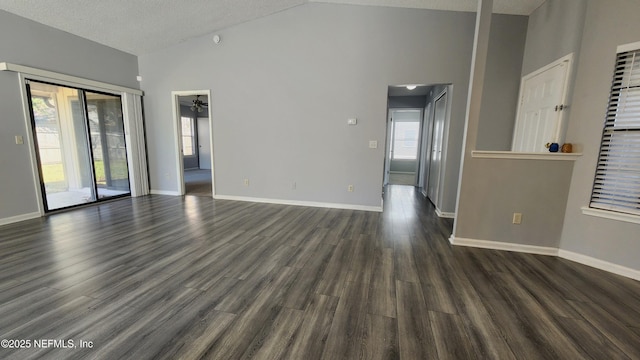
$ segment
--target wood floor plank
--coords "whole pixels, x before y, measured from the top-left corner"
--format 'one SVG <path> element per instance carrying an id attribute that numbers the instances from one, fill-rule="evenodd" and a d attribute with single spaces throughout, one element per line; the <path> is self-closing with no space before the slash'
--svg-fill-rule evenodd
<path id="1" fill-rule="evenodd" d="M 335 250 L 335 246 L 328 244 L 322 244 L 317 248 L 309 262 L 303 267 L 289 289 L 284 302 L 284 306 L 289 308 L 302 310 L 306 309 L 317 290 L 322 278 L 317 274 L 323 274 L 325 271 Z"/>
<path id="2" fill-rule="evenodd" d="M 281 359 L 285 353 L 289 352 L 293 346 L 294 338 L 303 319 L 304 311 L 287 308 L 282 308 L 272 324 L 263 328 L 254 338 L 251 344 L 248 345 L 242 358 L 268 359 Z"/>
<path id="3" fill-rule="evenodd" d="M 419 282 L 419 277 L 412 250 L 411 241 L 411 236 L 407 235 L 394 235 L 396 239 L 394 249 L 394 262 L 395 266 L 396 280 L 401 280 L 401 281 L 417 283 Z"/>
<path id="4" fill-rule="evenodd" d="M 435 345 L 439 359 L 450 359 L 454 360 L 461 359 L 478 359 L 471 346 L 462 321 L 459 315 L 454 315 L 433 311 L 429 311 L 429 319 L 434 337 L 435 341 Z"/>
<path id="5" fill-rule="evenodd" d="M 608 311 L 592 302 L 584 302 L 570 301 L 570 303 L 581 316 L 615 345 L 631 358 L 636 359 L 640 359 L 640 336 L 632 331 Z"/>
<path id="6" fill-rule="evenodd" d="M 302 323 L 291 347 L 289 352 L 282 358 L 301 359 L 311 359 L 319 357 L 322 353 L 330 330 L 334 315 L 338 302 L 338 298 L 319 294 L 315 294 L 311 300 L 305 312 Z"/>
<path id="7" fill-rule="evenodd" d="M 207 357 L 224 359 L 239 358 L 243 355 L 248 347 L 263 328 L 273 323 L 282 309 L 282 304 L 285 295 L 292 282 L 297 274 L 298 270 L 296 269 L 284 267 L 271 282 L 263 288 L 249 307 L 235 318 L 233 322 L 225 332 L 225 336 L 216 341 L 206 355 Z"/>
<path id="8" fill-rule="evenodd" d="M 398 345 L 397 325 L 395 319 L 384 316 L 371 314 L 367 314 L 365 319 L 366 323 L 363 338 L 364 342 L 361 359 L 399 359 L 400 355 Z"/>
<path id="9" fill-rule="evenodd" d="M 436 346 L 432 328 L 429 321 L 429 314 L 418 284 L 396 280 L 398 333 L 399 351 L 401 358 L 408 359 L 433 359 L 437 358 Z"/>
<path id="10" fill-rule="evenodd" d="M 340 296 L 347 281 L 352 260 L 354 255 L 357 242 L 347 239 L 341 239 L 338 243 L 327 266 L 317 287 L 317 293 L 332 296 Z"/>
<path id="11" fill-rule="evenodd" d="M 394 269 L 393 249 L 387 248 L 382 249 L 375 249 L 373 256 L 373 271 L 369 293 L 368 304 L 368 310 L 369 314 L 380 315 L 393 318 L 396 318 L 396 295 Z"/>
<path id="12" fill-rule="evenodd" d="M 334 316 L 322 357 L 329 359 L 347 359 L 362 358 L 366 323 L 366 307 L 362 305 L 363 301 L 368 298 L 369 284 L 362 282 L 350 282 L 345 285 L 339 301 Z"/>

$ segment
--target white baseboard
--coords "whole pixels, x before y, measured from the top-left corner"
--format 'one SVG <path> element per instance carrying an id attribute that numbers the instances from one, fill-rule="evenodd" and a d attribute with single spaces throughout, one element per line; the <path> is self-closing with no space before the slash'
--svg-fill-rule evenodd
<path id="1" fill-rule="evenodd" d="M 181 196 L 181 194 L 179 192 L 175 191 L 155 190 L 150 190 L 150 194 L 155 195 L 162 195 L 177 196 Z"/>
<path id="2" fill-rule="evenodd" d="M 382 212 L 382 202 L 380 206 L 366 206 L 349 204 L 333 203 L 327 203 L 306 201 L 290 200 L 279 199 L 259 198 L 238 196 L 222 195 L 216 195 L 213 199 L 240 201 L 261 203 L 265 203 L 285 205 L 303 206 L 312 207 L 343 209 L 379 212 Z"/>
<path id="3" fill-rule="evenodd" d="M 455 237 L 452 235 L 448 241 L 453 245 L 489 249 L 518 252 L 535 254 L 551 256 L 555 256 L 612 273 L 640 281 L 640 270 L 630 268 L 602 260 L 585 255 L 569 251 L 551 247 L 544 247 L 500 242 L 483 240 L 470 239 Z"/>
<path id="4" fill-rule="evenodd" d="M 616 264 L 581 254 L 565 250 L 560 249 L 558 256 L 565 259 L 612 273 L 634 279 L 640 281 L 640 270 L 637 270 Z"/>
<path id="5" fill-rule="evenodd" d="M 11 217 L 5 218 L 0 219 L 0 226 L 18 222 L 32 219 L 41 217 L 41 214 L 38 212 L 35 212 L 31 213 L 23 214 Z"/>
<path id="6" fill-rule="evenodd" d="M 543 255 L 554 256 L 558 256 L 558 249 L 551 247 L 545 247 L 530 245 L 518 244 L 484 240 L 470 239 L 450 236 L 449 242 L 453 245 L 489 249 L 518 252 Z"/>
<path id="7" fill-rule="evenodd" d="M 445 218 L 455 218 L 455 213 L 449 212 L 443 212 L 439 210 L 441 209 L 436 208 L 436 213 L 438 217 Z"/>

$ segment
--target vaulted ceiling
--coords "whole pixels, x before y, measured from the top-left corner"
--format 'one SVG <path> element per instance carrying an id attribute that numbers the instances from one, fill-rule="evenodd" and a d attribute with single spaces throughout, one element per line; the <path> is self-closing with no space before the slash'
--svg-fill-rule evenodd
<path id="1" fill-rule="evenodd" d="M 187 1 L 163 0 L 0 0 L 0 9 L 135 55 L 140 55 L 173 45 L 190 38 L 207 34 L 238 24 L 310 2 L 317 2 L 377 6 L 464 11 L 475 12 L 478 0 L 191 0 Z M 494 12 L 507 14 L 528 15 L 546 0 L 494 0 Z"/>

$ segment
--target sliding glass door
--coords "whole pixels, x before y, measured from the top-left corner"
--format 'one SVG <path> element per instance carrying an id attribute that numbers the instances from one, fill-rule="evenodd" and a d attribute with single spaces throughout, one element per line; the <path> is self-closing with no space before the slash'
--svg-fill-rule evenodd
<path id="1" fill-rule="evenodd" d="M 130 194 L 121 99 L 116 95 L 99 93 L 29 80 L 27 86 L 31 111 L 34 136 L 44 200 L 45 210 L 50 211 L 95 202 L 101 200 Z"/>

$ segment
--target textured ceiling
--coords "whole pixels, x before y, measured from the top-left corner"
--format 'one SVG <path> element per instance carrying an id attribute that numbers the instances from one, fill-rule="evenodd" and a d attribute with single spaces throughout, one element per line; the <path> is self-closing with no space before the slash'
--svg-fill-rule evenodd
<path id="1" fill-rule="evenodd" d="M 145 54 L 183 41 L 190 38 L 212 33 L 218 30 L 271 14 L 309 2 L 317 2 L 396 7 L 464 11 L 475 11 L 478 0 L 192 0 L 188 1 L 162 0 L 0 0 L 0 9 L 135 55 Z M 545 0 L 494 0 L 494 12 L 511 14 L 528 15 Z"/>

